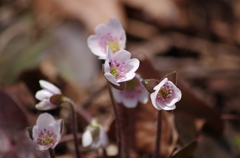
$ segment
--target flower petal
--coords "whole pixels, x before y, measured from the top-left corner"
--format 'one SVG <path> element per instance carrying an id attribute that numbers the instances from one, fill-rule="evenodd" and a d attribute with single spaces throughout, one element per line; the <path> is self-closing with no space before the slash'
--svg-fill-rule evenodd
<path id="1" fill-rule="evenodd" d="M 49 147 L 41 145 L 36 144 L 36 149 L 40 151 L 43 151 L 49 149 Z"/>
<path id="2" fill-rule="evenodd" d="M 136 107 L 138 102 L 137 98 L 124 98 L 122 99 L 123 105 L 127 108 L 135 108 Z"/>
<path id="3" fill-rule="evenodd" d="M 149 98 L 149 94 L 147 90 L 143 87 L 141 90 L 142 91 L 138 97 L 140 103 L 146 104 L 147 103 Z"/>
<path id="4" fill-rule="evenodd" d="M 123 63 L 123 62 L 127 63 L 130 59 L 131 57 L 131 53 L 125 50 L 121 50 L 117 52 L 112 56 L 112 59 L 116 59 L 118 63 Z"/>
<path id="5" fill-rule="evenodd" d="M 91 144 L 93 141 L 93 139 L 90 131 L 88 130 L 84 132 L 82 136 L 82 143 L 83 147 L 87 147 L 87 146 L 91 145 Z"/>
<path id="6" fill-rule="evenodd" d="M 56 147 L 56 146 L 59 142 L 61 138 L 61 132 L 60 132 L 61 130 L 61 126 L 60 122 L 54 121 L 56 122 L 51 123 L 49 126 L 48 130 L 49 130 L 55 134 L 57 136 L 55 144 L 52 146 L 52 149 Z"/>
<path id="7" fill-rule="evenodd" d="M 162 108 L 159 106 L 158 106 L 156 101 L 157 91 L 156 91 L 152 93 L 151 92 L 150 97 L 153 105 L 157 110 L 161 110 Z"/>
<path id="8" fill-rule="evenodd" d="M 105 148 L 106 148 L 108 144 L 109 144 L 107 135 L 105 131 L 102 126 L 98 126 L 100 127 L 100 134 L 99 138 L 101 142 L 101 146 Z"/>
<path id="9" fill-rule="evenodd" d="M 169 106 L 165 106 L 161 109 L 166 110 L 174 110 L 176 108 L 175 103 L 174 105 Z"/>
<path id="10" fill-rule="evenodd" d="M 35 93 L 35 98 L 36 98 L 41 101 L 41 100 L 50 98 L 50 97 L 54 94 L 48 91 L 43 89 L 44 90 L 37 91 L 36 95 Z"/>
<path id="11" fill-rule="evenodd" d="M 102 24 L 98 24 L 100 25 L 96 26 L 94 31 L 97 36 L 102 36 L 107 35 L 107 32 L 109 32 L 109 29 L 106 25 Z"/>
<path id="12" fill-rule="evenodd" d="M 131 59 L 127 62 L 126 67 L 129 71 L 128 71 L 127 75 L 129 73 L 134 73 L 139 67 L 140 62 L 139 61 L 139 60 L 134 58 L 132 59 Z"/>
<path id="13" fill-rule="evenodd" d="M 120 82 L 124 82 L 132 80 L 135 76 L 137 74 L 133 73 L 129 73 L 131 74 L 128 74 L 124 77 L 126 78 L 121 78 L 117 81 Z"/>
<path id="14" fill-rule="evenodd" d="M 170 99 L 169 97 L 169 100 L 165 101 L 166 105 L 168 106 L 172 106 L 181 99 L 181 91 L 170 81 L 168 81 L 168 84 L 173 87 L 173 95 Z"/>
<path id="15" fill-rule="evenodd" d="M 167 78 L 164 78 L 158 85 L 153 88 L 155 91 L 159 91 L 161 88 L 168 80 Z"/>
<path id="16" fill-rule="evenodd" d="M 35 125 L 36 126 L 33 126 L 32 132 L 32 136 L 34 141 L 38 141 L 37 140 L 39 133 L 39 127 Z"/>
<path id="17" fill-rule="evenodd" d="M 56 86 L 44 80 L 40 80 L 39 82 L 41 87 L 44 89 L 46 89 L 55 94 L 61 94 L 61 93 L 60 89 L 56 87 Z"/>
<path id="18" fill-rule="evenodd" d="M 46 129 L 50 126 L 48 125 L 55 122 L 55 120 L 52 115 L 51 115 L 47 113 L 44 113 L 40 114 L 37 120 L 36 124 L 37 128 L 38 126 L 40 130 L 43 130 L 45 127 Z"/>
<path id="19" fill-rule="evenodd" d="M 113 95 L 115 100 L 117 103 L 121 103 L 122 99 L 122 97 L 119 90 L 118 90 L 114 88 L 112 88 Z"/>
<path id="20" fill-rule="evenodd" d="M 35 105 L 35 108 L 39 110 L 49 110 L 54 109 L 58 106 L 51 103 L 50 102 L 47 98 L 47 101 L 45 98 L 44 100 Z"/>
<path id="21" fill-rule="evenodd" d="M 108 72 L 104 74 L 105 78 L 110 82 L 115 85 L 120 86 L 114 76 L 109 72 Z"/>
<path id="22" fill-rule="evenodd" d="M 106 54 L 107 53 L 103 52 L 103 48 L 99 45 L 99 40 L 100 40 L 98 36 L 94 35 L 92 35 L 88 37 L 87 42 L 88 46 L 94 55 L 95 54 L 97 56 L 104 56 L 106 59 Z"/>
<path id="23" fill-rule="evenodd" d="M 98 149 L 101 145 L 101 141 L 99 139 L 94 141 L 93 141 L 90 147 L 91 147 L 92 150 L 94 150 Z"/>
<path id="24" fill-rule="evenodd" d="M 114 35 L 118 35 L 121 30 L 123 30 L 123 28 L 121 22 L 116 18 L 110 18 L 109 22 L 108 22 L 107 26 L 109 29 L 110 30 L 111 30 Z"/>
<path id="25" fill-rule="evenodd" d="M 110 68 L 109 61 L 110 60 L 106 59 L 104 65 L 104 73 L 110 73 Z"/>
<path id="26" fill-rule="evenodd" d="M 124 30 L 123 29 L 120 33 L 119 40 L 120 38 L 119 42 L 120 50 L 124 50 L 126 46 L 126 35 Z"/>

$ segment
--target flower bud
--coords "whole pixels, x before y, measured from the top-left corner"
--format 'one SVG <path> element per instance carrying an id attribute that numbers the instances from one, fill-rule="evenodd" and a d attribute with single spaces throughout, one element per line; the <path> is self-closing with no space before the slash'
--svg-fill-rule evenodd
<path id="1" fill-rule="evenodd" d="M 108 138 L 106 133 L 101 125 L 99 125 L 94 119 L 90 122 L 92 123 L 86 127 L 85 131 L 82 136 L 82 143 L 83 147 L 88 147 L 89 145 L 91 149 L 97 149 L 102 146 L 103 147 L 105 148 L 108 144 Z"/>

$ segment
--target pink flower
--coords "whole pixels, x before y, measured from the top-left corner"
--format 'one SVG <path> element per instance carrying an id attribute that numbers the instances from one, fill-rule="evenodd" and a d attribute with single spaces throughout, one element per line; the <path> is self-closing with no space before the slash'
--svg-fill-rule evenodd
<path id="1" fill-rule="evenodd" d="M 175 103 L 179 101 L 180 100 L 182 95 L 180 90 L 170 81 L 168 81 L 168 78 L 164 78 L 159 84 L 152 89 L 156 90 L 150 95 L 153 106 L 158 110 L 162 110 L 160 109 L 167 110 L 172 110 L 176 108 Z"/>
<path id="2" fill-rule="evenodd" d="M 130 108 L 134 108 L 136 107 L 138 102 L 143 103 L 143 104 L 147 103 L 149 94 L 148 92 L 142 84 L 142 82 L 141 84 L 142 79 L 137 73 L 136 76 L 131 80 L 126 82 L 126 88 L 124 91 L 120 91 L 114 88 L 112 88 L 112 90 L 114 97 L 116 101 L 116 102 L 120 103 L 122 102 L 125 107 Z"/>
<path id="3" fill-rule="evenodd" d="M 138 69 L 139 65 L 139 60 L 137 59 L 130 59 L 131 55 L 131 53 L 125 50 L 121 50 L 114 54 L 111 54 L 108 48 L 108 53 L 106 61 L 105 59 L 104 70 L 104 75 L 106 79 L 110 82 L 115 85 L 120 86 L 119 82 L 125 82 L 130 80 L 134 78 L 135 76 L 135 71 Z"/>
<path id="4" fill-rule="evenodd" d="M 48 110 L 53 109 L 57 107 L 57 105 L 52 104 L 50 101 L 50 97 L 57 94 L 61 94 L 61 92 L 59 88 L 58 88 L 54 85 L 46 81 L 42 80 L 39 81 L 40 85 L 43 89 L 37 92 L 35 96 L 35 97 L 42 102 L 37 103 L 35 107 L 39 110 Z"/>
<path id="5" fill-rule="evenodd" d="M 93 54 L 94 54 L 97 56 L 99 56 L 99 59 L 106 59 L 106 56 L 107 52 L 106 47 L 108 46 L 112 53 L 116 53 L 117 51 L 125 49 L 126 37 L 125 32 L 120 21 L 119 20 L 115 18 L 111 18 L 107 25 L 102 24 L 98 25 L 95 29 L 95 34 L 97 35 L 92 35 L 88 38 L 87 43 L 88 41 L 88 45 Z"/>
<path id="6" fill-rule="evenodd" d="M 83 147 L 88 147 L 89 145 L 91 149 L 97 149 L 102 146 L 102 147 L 106 148 L 106 147 L 108 144 L 108 139 L 107 135 L 102 126 L 98 124 L 95 120 L 92 120 L 90 125 L 88 125 L 85 131 L 82 136 L 82 143 Z"/>
<path id="7" fill-rule="evenodd" d="M 62 120 L 55 121 L 55 120 L 51 115 L 47 113 L 42 113 L 38 118 L 35 126 L 33 126 L 32 134 L 33 140 L 34 144 L 35 143 L 37 150 L 46 150 L 50 148 L 54 149 L 59 142 L 61 138 L 61 128 Z"/>

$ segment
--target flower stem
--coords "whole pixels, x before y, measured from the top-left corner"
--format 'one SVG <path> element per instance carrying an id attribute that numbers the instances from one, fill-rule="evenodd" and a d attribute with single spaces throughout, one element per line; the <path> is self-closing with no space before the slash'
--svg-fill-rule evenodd
<path id="1" fill-rule="evenodd" d="M 75 109 L 75 103 L 74 105 L 73 101 L 66 97 L 64 97 L 63 100 L 64 102 L 69 104 L 70 106 L 70 107 L 72 114 L 72 129 L 74 140 L 75 149 L 76 155 L 77 158 L 81 158 L 80 152 L 79 151 L 78 144 L 77 129 L 77 122 L 76 115 L 77 117 Z"/>
<path id="2" fill-rule="evenodd" d="M 49 148 L 49 153 L 51 158 L 55 158 L 54 150 L 51 148 Z"/>
<path id="3" fill-rule="evenodd" d="M 124 134 L 124 129 L 123 125 L 124 126 L 122 122 L 121 123 L 121 119 L 119 113 L 121 111 L 116 104 L 114 99 L 110 83 L 107 80 L 108 88 L 109 92 L 113 107 L 113 108 L 115 115 L 116 130 L 117 132 L 116 131 L 118 147 L 119 151 L 119 158 L 128 158 L 128 150 L 126 148 L 126 144 L 124 143 L 128 143 L 126 141 L 126 138 Z"/>
<path id="4" fill-rule="evenodd" d="M 153 155 L 153 158 L 160 158 L 160 155 L 159 155 L 161 148 L 161 144 L 160 146 L 161 140 L 161 135 L 162 119 L 162 111 L 160 110 L 158 110 L 157 117 L 157 125 L 156 138 L 155 147 Z"/>

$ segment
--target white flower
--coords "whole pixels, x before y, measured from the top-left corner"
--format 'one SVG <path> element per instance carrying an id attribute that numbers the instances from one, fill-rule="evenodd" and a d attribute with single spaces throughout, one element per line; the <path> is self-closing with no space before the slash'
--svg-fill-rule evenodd
<path id="1" fill-rule="evenodd" d="M 89 145 L 91 149 L 98 149 L 100 147 L 104 147 L 105 149 L 108 144 L 108 139 L 107 135 L 102 126 L 98 124 L 95 120 L 92 120 L 91 124 L 87 126 L 86 130 L 85 131 L 82 136 L 82 143 L 83 147 L 88 147 Z"/>
<path id="2" fill-rule="evenodd" d="M 169 82 L 167 78 L 165 78 L 156 86 L 154 88 L 155 91 L 150 95 L 153 106 L 158 110 L 162 110 L 160 109 L 167 110 L 172 110 L 176 108 L 175 103 L 179 101 L 180 100 L 182 95 L 180 90 L 170 81 Z"/>
<path id="3" fill-rule="evenodd" d="M 106 49 L 108 50 L 107 59 L 105 60 L 104 69 L 104 75 L 107 80 L 113 84 L 117 86 L 120 86 L 119 82 L 125 82 L 130 80 L 134 78 L 135 76 L 135 71 L 138 69 L 139 65 L 139 60 L 137 59 L 130 59 L 131 55 L 130 52 L 129 52 L 125 50 L 121 50 L 114 54 L 111 54 L 109 50 L 110 49 Z"/>
<path id="4" fill-rule="evenodd" d="M 138 102 L 143 103 L 143 104 L 147 103 L 149 94 L 148 92 L 142 84 L 142 82 L 141 84 L 142 79 L 137 73 L 135 77 L 131 80 L 126 82 L 126 88 L 124 91 L 120 91 L 114 88 L 112 88 L 112 90 L 115 100 L 119 103 L 121 103 L 122 102 L 125 107 L 130 108 L 134 108 L 136 107 Z"/>
<path id="5" fill-rule="evenodd" d="M 108 46 L 112 53 L 116 53 L 117 51 L 125 49 L 126 37 L 125 32 L 120 21 L 119 20 L 115 18 L 111 18 L 107 25 L 101 24 L 96 27 L 95 30 L 94 29 L 96 35 L 92 35 L 88 38 L 87 42 L 90 49 L 91 49 L 92 53 L 99 57 L 99 59 L 106 59 L 106 53 L 107 55 L 106 47 Z"/>
<path id="6" fill-rule="evenodd" d="M 32 134 L 33 140 L 34 144 L 35 143 L 37 150 L 46 150 L 50 148 L 54 149 L 59 142 L 61 138 L 61 122 L 62 120 L 55 121 L 55 120 L 52 115 L 51 115 L 47 113 L 42 113 L 38 118 L 35 126 L 33 126 Z"/>
<path id="7" fill-rule="evenodd" d="M 35 97 L 42 102 L 37 103 L 35 107 L 39 110 L 48 110 L 53 109 L 57 107 L 57 105 L 52 104 L 50 101 L 50 97 L 57 94 L 61 94 L 61 92 L 59 88 L 58 88 L 54 85 L 46 81 L 42 80 L 39 81 L 40 85 L 43 89 L 37 92 L 35 96 Z"/>

